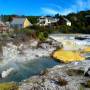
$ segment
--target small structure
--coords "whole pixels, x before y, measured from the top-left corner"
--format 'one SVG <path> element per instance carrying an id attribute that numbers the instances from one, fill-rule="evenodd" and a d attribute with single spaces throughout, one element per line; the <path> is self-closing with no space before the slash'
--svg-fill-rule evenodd
<path id="1" fill-rule="evenodd" d="M 13 18 L 12 22 L 11 23 L 11 27 L 20 29 L 25 28 L 31 26 L 32 26 L 32 25 L 28 19 L 26 18 Z"/>
<path id="2" fill-rule="evenodd" d="M 46 26 L 50 25 L 54 23 L 57 23 L 59 19 L 52 17 L 48 16 L 50 17 L 45 16 L 43 16 L 39 18 L 39 22 L 36 24 L 42 26 Z"/>

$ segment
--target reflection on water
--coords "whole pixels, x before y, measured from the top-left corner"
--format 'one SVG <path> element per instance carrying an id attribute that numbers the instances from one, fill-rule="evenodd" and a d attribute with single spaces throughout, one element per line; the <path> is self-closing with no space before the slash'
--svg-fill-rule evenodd
<path id="1" fill-rule="evenodd" d="M 1 70 L 0 71 L 2 71 L 2 68 L 4 70 L 8 68 L 12 67 L 16 70 L 6 78 L 5 79 L 1 79 L 0 82 L 4 82 L 15 81 L 19 82 L 19 81 L 29 78 L 31 76 L 39 74 L 41 71 L 47 69 L 45 68 L 50 68 L 56 65 L 61 64 L 52 59 L 48 57 L 43 57 L 45 58 L 41 58 L 38 60 L 33 60 L 24 64 L 13 62 L 15 63 L 10 62 L 9 64 L 4 67 L 0 68 Z"/>

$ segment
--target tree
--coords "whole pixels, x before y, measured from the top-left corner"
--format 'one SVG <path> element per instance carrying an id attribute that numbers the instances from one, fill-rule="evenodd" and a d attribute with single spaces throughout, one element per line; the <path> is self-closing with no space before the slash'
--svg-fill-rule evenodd
<path id="1" fill-rule="evenodd" d="M 59 13 L 55 15 L 55 18 L 59 18 L 60 17 Z"/>
<path id="2" fill-rule="evenodd" d="M 2 21 L 5 21 L 3 22 L 10 21 L 8 22 L 12 21 L 12 16 L 10 15 L 1 15 Z"/>
<path id="3" fill-rule="evenodd" d="M 36 24 L 38 22 L 38 18 L 40 17 L 36 16 L 27 16 L 28 20 L 33 24 Z"/>

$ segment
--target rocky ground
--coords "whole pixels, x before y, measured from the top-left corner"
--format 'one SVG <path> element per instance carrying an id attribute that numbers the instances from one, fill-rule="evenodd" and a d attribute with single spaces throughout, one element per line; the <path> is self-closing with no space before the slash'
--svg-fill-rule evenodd
<path id="1" fill-rule="evenodd" d="M 90 90 L 90 85 L 89 87 L 90 83 L 87 84 L 87 80 L 89 83 L 90 77 L 86 77 L 84 74 L 87 70 L 87 69 L 90 65 L 90 61 L 88 60 L 85 61 L 72 63 L 68 64 L 64 64 L 56 66 L 50 69 L 48 69 L 44 71 L 42 71 L 40 75 L 31 77 L 31 78 L 22 82 L 20 88 L 19 86 L 19 90 Z"/>

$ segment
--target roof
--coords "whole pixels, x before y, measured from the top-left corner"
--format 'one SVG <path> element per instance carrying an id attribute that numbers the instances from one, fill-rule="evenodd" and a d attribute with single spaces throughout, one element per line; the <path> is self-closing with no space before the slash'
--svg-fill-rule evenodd
<path id="1" fill-rule="evenodd" d="M 50 20 L 51 20 L 58 19 L 50 16 L 42 16 L 38 19 L 46 19 L 46 18 Z"/>
<path id="2" fill-rule="evenodd" d="M 47 19 L 52 22 L 57 22 L 59 19 L 49 16 L 43 16 L 38 19 L 40 20 L 41 19 L 45 19 L 43 20 Z"/>
<path id="3" fill-rule="evenodd" d="M 66 22 L 70 22 L 67 18 L 63 18 Z"/>
<path id="4" fill-rule="evenodd" d="M 14 18 L 12 22 L 10 23 L 13 24 L 23 24 L 26 19 L 27 18 Z"/>

